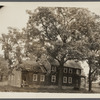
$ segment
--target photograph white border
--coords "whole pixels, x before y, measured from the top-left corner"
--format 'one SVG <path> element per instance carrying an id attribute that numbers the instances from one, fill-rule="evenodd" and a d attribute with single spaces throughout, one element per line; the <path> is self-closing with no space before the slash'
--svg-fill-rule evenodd
<path id="1" fill-rule="evenodd" d="M 100 98 L 100 94 L 94 93 L 33 93 L 35 92 L 30 93 L 22 92 L 24 93 L 20 92 L 19 93 L 17 92 L 0 92 L 0 98 Z M 19 5 L 19 6 L 23 5 L 27 7 L 27 5 L 32 4 L 40 6 L 44 6 L 47 7 L 45 6 L 52 7 L 58 6 L 63 7 L 83 7 L 88 8 L 88 7 L 94 10 L 94 11 L 97 10 L 97 13 L 100 13 L 100 2 L 0 2 L 0 5 L 9 6 L 15 6 Z M 1 25 L 0 27 L 2 27 Z"/>

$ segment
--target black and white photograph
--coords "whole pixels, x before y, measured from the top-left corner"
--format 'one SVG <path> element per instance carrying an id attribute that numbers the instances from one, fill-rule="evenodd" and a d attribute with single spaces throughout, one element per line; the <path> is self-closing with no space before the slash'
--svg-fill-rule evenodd
<path id="1" fill-rule="evenodd" d="M 4 92 L 9 93 L 9 92 L 26 93 L 65 93 L 63 94 L 74 93 L 89 94 L 100 93 L 100 2 L 58 2 L 60 3 L 52 2 L 45 2 L 41 3 L 33 2 L 20 2 L 22 3 L 14 2 L 0 2 L 0 93 Z"/>

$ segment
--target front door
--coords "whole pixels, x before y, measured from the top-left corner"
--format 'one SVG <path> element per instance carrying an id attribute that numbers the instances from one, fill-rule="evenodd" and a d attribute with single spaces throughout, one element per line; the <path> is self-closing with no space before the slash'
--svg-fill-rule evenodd
<path id="1" fill-rule="evenodd" d="M 75 81 L 74 89 L 75 87 L 75 89 L 79 89 L 80 87 L 80 78 L 78 76 Z"/>

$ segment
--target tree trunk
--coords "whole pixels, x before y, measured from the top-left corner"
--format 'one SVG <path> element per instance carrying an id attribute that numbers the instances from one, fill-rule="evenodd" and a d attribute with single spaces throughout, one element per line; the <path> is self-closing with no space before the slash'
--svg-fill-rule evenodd
<path id="1" fill-rule="evenodd" d="M 89 75 L 89 91 L 91 91 L 92 85 L 91 79 L 91 75 Z"/>
<path id="2" fill-rule="evenodd" d="M 1 82 L 3 79 L 3 75 L 1 73 Z"/>
<path id="3" fill-rule="evenodd" d="M 91 68 L 90 66 L 89 73 L 88 79 L 89 83 L 89 87 L 88 89 L 90 92 L 92 88 L 92 84 L 91 75 Z"/>
<path id="4" fill-rule="evenodd" d="M 58 80 L 58 87 L 61 91 L 62 87 L 63 75 L 63 66 L 62 63 L 59 67 L 59 71 Z"/>

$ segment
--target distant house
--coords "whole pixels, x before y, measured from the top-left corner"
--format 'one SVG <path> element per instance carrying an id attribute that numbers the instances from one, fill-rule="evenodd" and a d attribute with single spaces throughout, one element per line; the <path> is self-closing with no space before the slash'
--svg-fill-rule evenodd
<path id="1" fill-rule="evenodd" d="M 51 71 L 48 71 L 46 67 L 47 66 L 41 65 L 38 63 L 34 61 L 26 61 L 19 65 L 18 65 L 14 68 L 12 68 L 12 73 L 10 73 L 8 82 L 9 80 L 9 85 L 13 86 L 22 87 L 26 86 L 30 87 L 39 86 L 39 87 L 44 86 L 58 86 L 59 71 L 58 69 L 59 63 L 56 61 L 54 60 L 50 62 L 51 66 L 49 70 Z M 81 81 L 82 77 L 84 80 L 85 76 L 81 74 L 83 70 L 80 64 L 78 63 L 80 62 L 76 62 L 72 60 L 71 60 L 69 61 L 68 61 L 64 64 L 62 81 L 62 85 L 65 86 L 70 86 L 79 87 L 79 89 L 81 85 Z"/>

